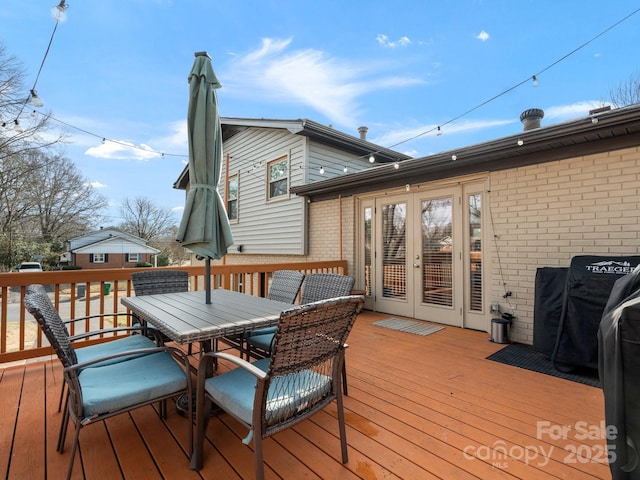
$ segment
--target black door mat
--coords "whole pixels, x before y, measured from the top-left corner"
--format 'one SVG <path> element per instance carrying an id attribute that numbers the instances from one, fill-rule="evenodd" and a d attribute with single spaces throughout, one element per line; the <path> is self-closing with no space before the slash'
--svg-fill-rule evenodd
<path id="1" fill-rule="evenodd" d="M 574 372 L 570 373 L 558 371 L 548 356 L 542 353 L 536 351 L 529 345 L 513 343 L 487 357 L 487 359 L 493 361 L 564 379 L 580 383 L 599 388 L 601 388 L 600 382 L 596 371 L 592 370 L 581 372 Z"/>

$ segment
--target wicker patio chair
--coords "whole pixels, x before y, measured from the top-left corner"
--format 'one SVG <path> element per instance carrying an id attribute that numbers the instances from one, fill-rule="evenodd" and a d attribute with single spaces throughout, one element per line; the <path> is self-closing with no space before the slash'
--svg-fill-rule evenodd
<path id="1" fill-rule="evenodd" d="M 167 293 L 185 292 L 189 290 L 189 277 L 187 271 L 179 270 L 146 270 L 133 273 L 131 277 L 136 296 Z"/>
<path id="2" fill-rule="evenodd" d="M 343 296 L 350 295 L 354 284 L 354 278 L 346 275 L 323 273 L 306 274 L 302 287 L 301 300 L 301 304 L 305 304 L 327 299 Z M 263 358 L 271 355 L 275 333 L 266 331 L 264 332 L 255 331 L 250 333 L 246 341 L 246 347 L 248 358 Z M 343 376 L 343 383 L 344 395 L 348 394 L 346 375 L 346 367 L 344 367 Z"/>
<path id="3" fill-rule="evenodd" d="M 364 303 L 364 296 L 348 296 L 297 306 L 281 314 L 275 338 L 272 356 L 252 363 L 224 352 L 210 352 L 201 358 L 198 373 L 195 447 L 191 465 L 191 469 L 200 470 L 203 465 L 203 446 L 213 401 L 250 430 L 243 442 L 247 445 L 253 438 L 256 479 L 263 480 L 264 474 L 262 440 L 306 419 L 336 399 L 342 458 L 343 464 L 348 461 L 347 447 L 340 374 L 344 358 L 344 345 L 352 326 Z M 238 367 L 225 373 L 208 378 L 214 358 L 221 359 L 234 363 Z"/>
<path id="4" fill-rule="evenodd" d="M 302 272 L 291 270 L 279 270 L 274 272 L 271 281 L 267 297 L 269 299 L 285 303 L 294 304 L 296 300 L 305 276 Z M 227 344 L 239 350 L 241 355 L 245 355 L 249 359 L 249 351 L 246 344 L 248 336 L 267 334 L 273 335 L 276 331 L 276 327 L 268 327 L 270 328 L 259 329 L 249 333 L 224 338 L 223 341 Z"/>
<path id="5" fill-rule="evenodd" d="M 155 347 L 162 344 L 162 340 L 158 331 L 156 336 L 150 335 L 151 339 L 141 335 L 127 335 L 105 342 L 76 349 L 78 363 L 86 363 L 96 358 L 100 358 L 121 352 Z M 118 318 L 127 317 L 132 317 L 130 313 L 122 313 L 96 314 L 62 321 L 65 334 L 69 337 L 69 341 L 73 342 L 85 339 L 89 337 L 120 332 L 141 333 L 140 327 L 117 327 L 106 329 L 92 330 L 71 336 L 66 326 L 75 323 L 84 324 L 98 321 L 102 318 L 108 318 L 115 326 Z M 33 284 L 26 287 L 26 296 L 37 293 L 44 295 L 48 298 L 45 287 L 39 284 Z M 61 412 L 66 385 L 63 381 L 58 404 L 58 412 Z M 115 356 L 110 362 L 116 363 L 124 359 Z"/>
<path id="6" fill-rule="evenodd" d="M 143 270 L 145 271 L 136 272 L 131 275 L 131 279 L 133 284 L 135 295 L 138 296 L 167 293 L 187 292 L 189 289 L 189 277 L 187 271 L 177 270 Z M 169 338 L 161 334 L 163 341 L 170 341 Z M 189 343 L 188 350 L 188 354 L 192 354 L 192 347 Z M 143 323 L 143 325 L 151 330 L 152 328 Z"/>
<path id="7" fill-rule="evenodd" d="M 152 343 L 152 347 L 115 352 L 88 361 L 80 362 L 77 354 L 80 350 L 74 349 L 66 328 L 46 293 L 33 292 L 25 296 L 24 305 L 37 321 L 63 365 L 63 376 L 69 392 L 67 406 L 64 411 L 56 451 L 63 453 L 69 418 L 75 425 L 75 433 L 66 479 L 71 478 L 81 428 L 131 410 L 156 402 L 160 402 L 160 414 L 166 418 L 166 399 L 185 393 L 191 395 L 190 367 L 187 356 L 179 350 L 168 346 L 157 346 Z M 190 449 L 193 450 L 191 422 L 188 422 Z M 176 359 L 184 363 L 181 368 Z M 142 339 L 148 339 L 141 335 L 136 335 Z"/>

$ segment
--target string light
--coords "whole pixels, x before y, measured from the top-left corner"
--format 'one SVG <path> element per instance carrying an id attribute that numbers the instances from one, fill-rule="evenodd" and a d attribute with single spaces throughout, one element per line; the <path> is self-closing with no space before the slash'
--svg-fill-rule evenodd
<path id="1" fill-rule="evenodd" d="M 59 4 L 51 8 L 51 14 L 53 18 L 57 22 L 62 22 L 66 20 L 66 11 L 68 7 L 66 4 L 66 0 L 61 0 Z"/>
<path id="2" fill-rule="evenodd" d="M 457 159 L 457 155 L 453 154 L 451 157 L 452 161 L 456 161 Z"/>
<path id="3" fill-rule="evenodd" d="M 43 102 L 36 92 L 35 89 L 31 89 L 30 94 L 30 100 L 33 105 L 37 108 L 39 108 L 43 106 Z"/>
<path id="4" fill-rule="evenodd" d="M 343 169 L 343 172 L 346 173 L 348 172 L 348 167 L 345 165 Z"/>
<path id="5" fill-rule="evenodd" d="M 400 166 L 398 161 L 397 161 L 395 162 L 394 163 L 394 169 L 397 169 L 395 170 L 399 169 L 399 165 Z"/>
<path id="6" fill-rule="evenodd" d="M 639 12 L 640 7 L 623 18 L 549 65 L 542 69 L 536 74 L 522 81 L 443 123 L 423 132 L 385 148 L 390 149 L 435 131 L 439 137 L 442 133 L 442 127 L 452 123 L 512 91 L 528 82 L 533 81 L 534 86 L 538 86 L 538 76 L 566 59 Z M 31 95 L 25 100 L 18 116 L 21 114 L 27 102 L 31 101 L 36 106 L 40 106 L 35 102 L 43 102 L 37 94 L 35 88 L 54 37 L 58 23 L 65 20 L 68 7 L 65 0 L 61 0 L 59 4 L 51 8 L 52 16 L 56 22 L 33 87 L 30 91 Z M 174 154 L 167 154 L 121 142 L 103 137 L 52 117 L 47 116 L 53 120 L 79 131 L 101 139 L 103 143 L 109 141 L 133 149 L 142 150 L 148 153 L 153 153 L 163 156 L 188 157 L 188 155 Z M 369 156 L 369 163 L 373 164 L 377 161 L 374 155 L 377 152 L 372 152 Z M 14 121 L 15 129 L 23 130 L 19 125 L 18 119 Z M 399 161 L 394 162 L 394 168 L 399 168 Z M 454 162 L 458 157 L 454 154 L 450 157 Z M 323 165 L 320 169 L 320 173 L 325 174 Z M 598 118 L 593 118 L 591 122 L 596 123 Z M 346 165 L 342 171 L 347 172 Z M 1 126 L 6 127 L 6 121 Z"/>
<path id="7" fill-rule="evenodd" d="M 522 139 L 518 139 L 517 141 L 517 145 L 520 146 L 521 146 L 525 143 L 524 142 Z"/>
<path id="8" fill-rule="evenodd" d="M 20 124 L 17 118 L 14 121 L 14 131 L 18 133 L 22 133 L 24 130 L 22 126 Z"/>

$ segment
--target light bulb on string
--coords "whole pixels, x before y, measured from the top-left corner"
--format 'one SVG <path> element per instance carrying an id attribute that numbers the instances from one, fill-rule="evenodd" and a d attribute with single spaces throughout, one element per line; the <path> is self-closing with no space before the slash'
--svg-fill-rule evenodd
<path id="1" fill-rule="evenodd" d="M 15 120 L 14 121 L 14 131 L 18 133 L 22 133 L 24 130 L 17 119 Z"/>
<path id="2" fill-rule="evenodd" d="M 66 4 L 66 0 L 61 0 L 59 4 L 51 8 L 51 14 L 53 18 L 56 22 L 64 22 L 66 19 L 66 10 L 68 9 L 68 5 Z"/>
<path id="3" fill-rule="evenodd" d="M 453 154 L 451 157 L 452 161 L 456 161 L 457 159 L 457 155 Z"/>
<path id="4" fill-rule="evenodd" d="M 532 78 L 533 83 L 533 87 L 537 87 L 539 86 L 539 82 L 536 75 L 533 75 Z"/>
<path id="5" fill-rule="evenodd" d="M 399 165 L 400 166 L 398 161 L 397 161 L 395 162 L 394 163 L 394 169 L 397 169 L 395 170 L 399 169 Z"/>
<path id="6" fill-rule="evenodd" d="M 375 162 L 375 158 L 373 154 L 372 153 L 369 157 L 369 163 L 373 163 L 372 164 Z"/>
<path id="7" fill-rule="evenodd" d="M 520 146 L 521 146 L 525 143 L 524 142 L 522 139 L 518 139 L 517 141 L 517 145 Z"/>
<path id="8" fill-rule="evenodd" d="M 349 172 L 348 171 L 348 170 L 347 166 L 344 166 L 343 171 L 345 173 Z"/>
<path id="9" fill-rule="evenodd" d="M 34 88 L 30 92 L 30 100 L 34 107 L 39 108 L 43 106 L 44 105 L 42 100 L 37 94 Z"/>
<path id="10" fill-rule="evenodd" d="M 323 166 L 321 166 L 319 170 L 319 173 L 322 175 L 324 175 L 325 171 Z"/>
<path id="11" fill-rule="evenodd" d="M 438 126 L 437 129 L 437 136 L 441 136 L 442 135 L 442 131 L 440 126 Z"/>

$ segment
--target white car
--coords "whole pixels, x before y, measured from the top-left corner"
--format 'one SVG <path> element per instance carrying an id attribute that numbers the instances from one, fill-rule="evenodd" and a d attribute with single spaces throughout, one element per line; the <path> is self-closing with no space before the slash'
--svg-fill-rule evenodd
<path id="1" fill-rule="evenodd" d="M 18 268 L 18 272 L 42 272 L 43 270 L 41 264 L 38 262 L 22 262 Z"/>

